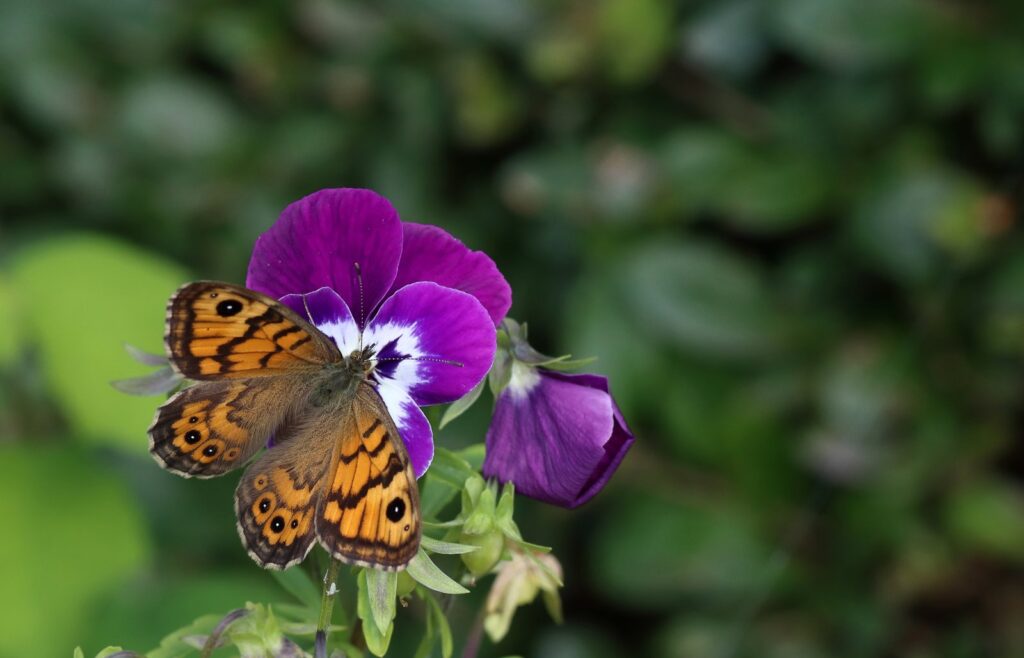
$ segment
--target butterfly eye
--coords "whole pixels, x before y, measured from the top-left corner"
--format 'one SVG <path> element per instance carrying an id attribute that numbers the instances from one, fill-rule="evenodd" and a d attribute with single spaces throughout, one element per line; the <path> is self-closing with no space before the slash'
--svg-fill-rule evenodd
<path id="1" fill-rule="evenodd" d="M 405 511 L 405 502 L 401 498 L 395 497 L 389 504 L 386 511 L 386 515 L 389 520 L 396 523 L 403 518 Z"/>

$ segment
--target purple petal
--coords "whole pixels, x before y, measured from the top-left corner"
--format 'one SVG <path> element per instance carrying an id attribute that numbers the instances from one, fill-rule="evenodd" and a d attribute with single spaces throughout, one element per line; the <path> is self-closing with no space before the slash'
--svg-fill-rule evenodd
<path id="1" fill-rule="evenodd" d="M 302 295 L 287 295 L 281 298 L 281 302 L 311 322 L 323 333 L 332 338 L 343 355 L 347 355 L 357 349 L 359 344 L 359 328 L 349 307 L 337 292 L 330 288 L 324 287 L 313 292 Z"/>
<path id="2" fill-rule="evenodd" d="M 488 312 L 495 327 L 504 318 L 511 304 L 511 289 L 491 258 L 482 252 L 470 250 L 460 241 L 436 226 L 412 223 L 403 223 L 404 245 L 397 275 L 392 286 L 392 292 L 411 283 L 422 281 L 430 281 L 466 292 L 476 297 Z"/>
<path id="3" fill-rule="evenodd" d="M 377 314 L 369 323 L 364 334 L 364 344 L 376 347 L 378 360 L 377 373 L 383 381 L 389 381 L 402 388 L 420 405 L 452 402 L 469 392 L 486 374 L 492 363 L 496 347 L 496 333 L 490 317 L 481 304 L 470 294 L 430 282 L 420 282 L 405 286 L 386 299 Z"/>
<path id="4" fill-rule="evenodd" d="M 417 478 L 422 477 L 430 465 L 433 457 L 433 444 L 431 427 L 427 419 L 415 402 L 400 386 L 385 379 L 378 382 L 376 389 L 380 395 L 399 432 L 405 446 Z"/>
<path id="5" fill-rule="evenodd" d="M 483 471 L 485 476 L 514 482 L 517 492 L 558 505 L 571 508 L 583 504 L 604 487 L 633 443 L 634 438 L 609 392 L 606 378 L 595 375 L 575 375 L 528 369 L 517 363 L 520 372 L 513 374 L 513 382 L 499 395 L 486 440 L 487 450 Z"/>
<path id="6" fill-rule="evenodd" d="M 329 189 L 314 193 L 288 206 L 275 224 L 257 239 L 249 265 L 246 286 L 278 299 L 290 294 L 304 294 L 326 286 L 336 290 L 362 323 L 390 288 L 397 272 L 402 250 L 402 227 L 397 212 L 385 198 L 369 190 L 353 189 Z M 361 270 L 362 290 L 361 295 L 357 270 Z"/>

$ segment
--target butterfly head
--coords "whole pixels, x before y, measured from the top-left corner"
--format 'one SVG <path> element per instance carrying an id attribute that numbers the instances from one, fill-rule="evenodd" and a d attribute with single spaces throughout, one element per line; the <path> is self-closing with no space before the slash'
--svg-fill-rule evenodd
<path id="1" fill-rule="evenodd" d="M 373 370 L 376 364 L 375 353 L 375 348 L 373 344 L 360 347 L 345 357 L 345 362 L 346 368 L 349 372 L 362 378 L 367 378 Z"/>

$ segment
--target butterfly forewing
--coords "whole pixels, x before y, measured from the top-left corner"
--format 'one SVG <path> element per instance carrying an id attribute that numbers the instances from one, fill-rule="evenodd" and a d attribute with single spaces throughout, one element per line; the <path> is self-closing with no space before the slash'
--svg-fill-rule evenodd
<path id="1" fill-rule="evenodd" d="M 240 287 L 218 282 L 195 282 L 182 287 L 172 298 L 168 307 L 166 345 L 171 362 L 185 377 L 198 380 L 211 380 L 268 376 L 321 366 L 326 363 L 339 361 L 341 356 L 333 342 L 285 306 L 261 294 Z"/>
<path id="2" fill-rule="evenodd" d="M 335 558 L 351 563 L 385 569 L 402 569 L 418 551 L 421 527 L 417 486 L 412 468 L 397 429 L 378 394 L 366 383 L 360 385 L 353 404 L 350 419 L 338 438 L 323 487 L 324 492 L 318 512 L 316 529 L 320 541 Z"/>

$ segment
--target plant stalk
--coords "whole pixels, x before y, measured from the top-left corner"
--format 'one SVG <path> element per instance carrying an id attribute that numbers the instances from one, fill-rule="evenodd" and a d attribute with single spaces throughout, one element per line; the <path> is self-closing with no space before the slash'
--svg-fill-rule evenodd
<path id="1" fill-rule="evenodd" d="M 327 630 L 331 622 L 335 599 L 337 595 L 336 584 L 341 562 L 332 558 L 324 582 L 319 619 L 317 626 L 315 650 L 315 658 L 326 658 L 326 640 Z"/>

